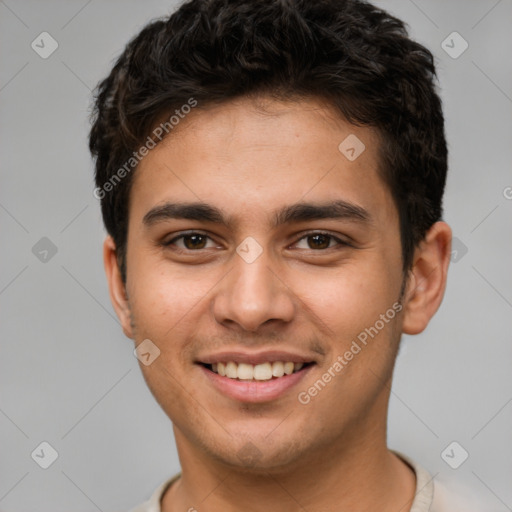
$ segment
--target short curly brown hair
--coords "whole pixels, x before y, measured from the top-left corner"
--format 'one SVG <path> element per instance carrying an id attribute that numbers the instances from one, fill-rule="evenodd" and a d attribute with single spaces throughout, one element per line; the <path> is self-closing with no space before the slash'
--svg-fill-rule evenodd
<path id="1" fill-rule="evenodd" d="M 100 195 L 104 225 L 115 241 L 122 278 L 126 279 L 126 249 L 129 197 L 133 172 L 124 172 L 122 180 L 107 188 L 115 174 L 144 142 L 160 120 L 193 99 L 201 105 L 225 102 L 244 95 L 263 94 L 279 99 L 315 97 L 327 100 L 338 114 L 351 123 L 374 127 L 382 139 L 380 174 L 390 190 L 399 213 L 404 273 L 411 267 L 414 249 L 434 222 L 440 220 L 447 168 L 447 150 L 441 101 L 436 91 L 434 59 L 430 51 L 409 38 L 405 23 L 364 0 L 192 0 L 183 4 L 168 18 L 151 22 L 127 45 L 108 77 L 98 84 L 94 105 L 89 144 L 96 166 L 95 179 Z"/>

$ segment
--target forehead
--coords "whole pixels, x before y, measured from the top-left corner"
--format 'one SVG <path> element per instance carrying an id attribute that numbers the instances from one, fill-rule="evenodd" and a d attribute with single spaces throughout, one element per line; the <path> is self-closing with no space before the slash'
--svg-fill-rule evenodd
<path id="1" fill-rule="evenodd" d="M 355 126 L 345 121 L 327 104 L 315 99 L 285 102 L 263 98 L 244 98 L 218 105 L 203 108 L 199 105 L 179 123 L 167 137 L 144 157 L 135 172 L 131 195 L 132 210 L 141 221 L 150 208 L 166 202 L 200 202 L 214 205 L 235 220 L 242 215 L 246 220 L 260 214 L 270 221 L 268 212 L 293 203 L 344 200 L 379 217 L 393 216 L 391 194 L 379 175 L 379 136 L 373 128 Z"/>

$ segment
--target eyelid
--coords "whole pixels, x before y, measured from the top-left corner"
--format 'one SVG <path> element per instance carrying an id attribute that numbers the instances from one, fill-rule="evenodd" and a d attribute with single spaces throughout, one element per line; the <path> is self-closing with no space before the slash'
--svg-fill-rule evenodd
<path id="1" fill-rule="evenodd" d="M 296 239 L 292 246 L 298 243 L 309 236 L 322 235 L 328 236 L 338 244 L 336 246 L 318 250 L 308 249 L 315 252 L 323 252 L 338 246 L 351 246 L 350 242 L 339 237 L 327 231 L 317 230 L 313 230 L 305 232 L 299 234 L 300 238 Z M 180 232 L 170 240 L 162 242 L 163 247 L 167 247 L 173 245 L 178 240 L 188 235 L 199 235 L 204 236 L 210 240 L 215 241 L 208 233 L 200 230 L 189 230 L 187 231 Z M 176 250 L 184 252 L 199 252 L 206 249 L 202 249 L 192 250 L 188 249 L 177 248 Z"/>
<path id="2" fill-rule="evenodd" d="M 206 232 L 204 232 L 200 230 L 187 230 L 189 231 L 184 231 L 180 232 L 167 241 L 166 242 L 164 237 L 162 244 L 164 246 L 169 246 L 171 245 L 178 240 L 184 238 L 185 236 L 196 235 L 200 235 L 206 237 L 211 240 L 214 241 L 214 239 Z M 199 250 L 196 251 L 188 250 L 190 252 L 199 252 Z"/>
<path id="3" fill-rule="evenodd" d="M 351 246 L 350 242 L 341 238 L 337 235 L 335 235 L 327 231 L 317 230 L 310 230 L 312 231 L 305 232 L 300 234 L 300 238 L 295 241 L 294 244 L 298 243 L 309 236 L 322 235 L 327 236 L 337 242 L 337 246 Z M 326 249 L 317 250 L 311 249 L 308 249 L 315 252 L 320 252 L 335 248 L 336 246 L 332 247 L 329 247 Z"/>

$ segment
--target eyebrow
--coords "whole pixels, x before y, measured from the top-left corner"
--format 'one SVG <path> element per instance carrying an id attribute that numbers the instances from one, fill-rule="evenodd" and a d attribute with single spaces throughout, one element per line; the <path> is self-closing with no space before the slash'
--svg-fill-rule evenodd
<path id="1" fill-rule="evenodd" d="M 275 228 L 281 225 L 323 219 L 333 219 L 353 221 L 363 223 L 372 223 L 372 218 L 368 211 L 360 206 L 344 200 L 337 200 L 332 202 L 320 203 L 306 203 L 302 202 L 290 205 L 272 212 L 271 228 Z M 183 219 L 220 224 L 231 230 L 235 223 L 233 218 L 224 214 L 219 208 L 203 202 L 183 203 L 175 203 L 167 202 L 151 209 L 143 216 L 143 224 L 148 227 L 160 222 L 172 219 Z"/>

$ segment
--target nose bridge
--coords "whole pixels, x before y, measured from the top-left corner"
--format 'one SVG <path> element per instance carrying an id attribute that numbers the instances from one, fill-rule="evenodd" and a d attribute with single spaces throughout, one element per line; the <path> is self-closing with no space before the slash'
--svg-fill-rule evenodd
<path id="1" fill-rule="evenodd" d="M 223 282 L 223 287 L 215 299 L 213 311 L 218 322 L 225 325 L 235 323 L 245 330 L 255 331 L 263 324 L 269 320 L 280 320 L 288 323 L 293 316 L 293 301 L 287 289 L 279 279 L 277 269 L 268 251 L 263 251 L 255 257 L 254 247 L 245 247 L 242 242 L 233 258 L 234 267 Z M 247 257 L 248 253 L 252 257 Z"/>

